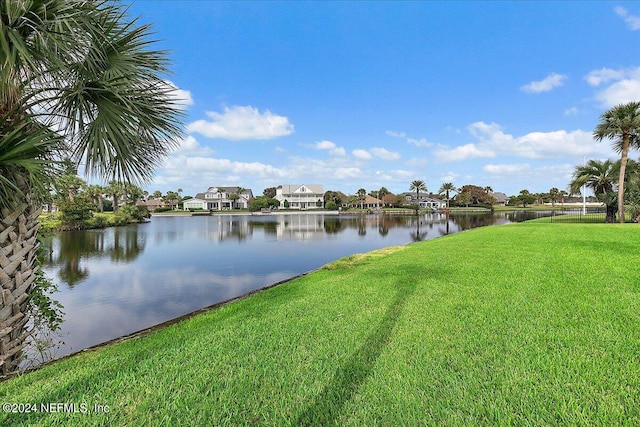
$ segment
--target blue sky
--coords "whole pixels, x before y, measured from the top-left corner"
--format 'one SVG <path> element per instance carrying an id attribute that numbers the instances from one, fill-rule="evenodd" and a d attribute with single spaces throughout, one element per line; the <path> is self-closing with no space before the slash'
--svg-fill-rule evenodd
<path id="1" fill-rule="evenodd" d="M 542 193 L 554 187 L 566 190 L 574 167 L 586 158 L 617 158 L 607 141 L 596 143 L 590 136 L 604 110 L 625 101 L 640 100 L 640 4 L 632 2 L 294 2 L 130 1 L 129 14 L 152 26 L 160 48 L 169 50 L 173 73 L 169 77 L 185 109 L 185 138 L 158 170 L 147 191 L 183 189 L 183 194 L 194 195 L 211 186 L 243 186 L 260 196 L 264 188 L 284 184 L 322 184 L 325 189 L 353 194 L 359 189 L 376 190 L 383 186 L 395 193 L 408 191 L 411 180 L 422 179 L 434 193 L 445 182 L 489 186 L 510 196 L 524 189 Z"/>

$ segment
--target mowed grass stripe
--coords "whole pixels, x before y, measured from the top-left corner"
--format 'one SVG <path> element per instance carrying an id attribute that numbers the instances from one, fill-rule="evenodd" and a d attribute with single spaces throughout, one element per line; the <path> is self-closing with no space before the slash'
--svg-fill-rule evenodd
<path id="1" fill-rule="evenodd" d="M 8 402 L 63 402 L 108 405 L 108 414 L 0 414 L 1 425 L 146 425 L 627 425 L 640 425 L 640 256 L 640 228 L 632 224 L 524 224 L 482 228 L 421 243 L 340 260 L 317 272 L 142 337 L 81 354 L 0 384 L 0 400 Z"/>

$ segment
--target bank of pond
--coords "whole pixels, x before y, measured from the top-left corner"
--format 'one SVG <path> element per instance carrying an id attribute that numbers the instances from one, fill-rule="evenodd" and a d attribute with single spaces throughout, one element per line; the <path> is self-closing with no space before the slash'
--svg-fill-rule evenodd
<path id="1" fill-rule="evenodd" d="M 71 357 L 1 383 L 0 394 L 5 402 L 86 404 L 85 410 L 16 412 L 0 413 L 2 425 L 129 425 L 138 423 L 165 425 L 640 425 L 640 284 L 637 279 L 640 258 L 629 255 L 640 251 L 640 228 L 635 224 L 554 224 L 526 223 L 484 228 L 409 245 L 392 243 L 368 254 L 343 258 L 334 245 L 317 246 L 340 260 L 304 276 L 145 335 Z M 197 293 L 226 275 L 239 291 L 248 265 L 261 265 L 259 255 L 279 251 L 276 257 L 291 262 L 308 254 L 303 249 L 345 233 L 357 241 L 363 235 L 380 237 L 379 224 L 343 226 L 338 234 L 321 231 L 322 239 L 312 234 L 312 223 L 288 228 L 257 223 L 252 233 L 227 233 L 242 224 L 218 218 L 167 218 L 119 235 L 85 240 L 83 244 L 101 256 L 77 259 L 87 275 L 70 289 L 88 288 L 91 308 L 82 315 L 100 311 L 96 302 L 130 294 L 119 310 L 101 318 L 105 325 L 117 324 L 134 300 L 171 285 L 159 285 L 163 276 L 183 291 Z M 148 317 L 155 306 L 187 305 L 178 292 L 147 304 L 139 317 Z M 429 235 L 440 234 L 440 226 L 409 222 L 410 228 L 386 226 L 411 239 L 419 225 Z M 242 263 L 231 265 L 226 254 L 239 247 L 258 247 L 257 252 L 246 252 Z M 208 273 L 191 265 L 177 271 L 177 266 L 192 256 L 213 267 Z M 104 269 L 109 287 L 90 281 Z M 140 262 L 144 272 L 117 269 Z M 155 265 L 145 258 L 152 252 L 160 259 Z M 216 244 L 193 240 L 197 234 Z M 287 244 L 295 234 L 305 237 Z M 260 235 L 272 236 L 258 245 Z M 146 281 L 156 284 L 145 290 Z"/>

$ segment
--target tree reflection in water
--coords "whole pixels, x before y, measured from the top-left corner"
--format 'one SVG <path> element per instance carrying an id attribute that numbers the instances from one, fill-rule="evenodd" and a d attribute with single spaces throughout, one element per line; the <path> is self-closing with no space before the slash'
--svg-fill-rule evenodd
<path id="1" fill-rule="evenodd" d="M 114 262 L 123 262 L 128 263 L 134 261 L 144 251 L 146 240 L 145 234 L 139 232 L 138 225 L 134 226 L 118 227 L 101 230 L 68 231 L 44 238 L 43 243 L 47 254 L 43 260 L 43 266 L 48 267 L 58 267 L 58 276 L 62 282 L 72 287 L 87 279 L 90 271 L 82 265 L 82 261 L 91 258 L 107 258 Z"/>

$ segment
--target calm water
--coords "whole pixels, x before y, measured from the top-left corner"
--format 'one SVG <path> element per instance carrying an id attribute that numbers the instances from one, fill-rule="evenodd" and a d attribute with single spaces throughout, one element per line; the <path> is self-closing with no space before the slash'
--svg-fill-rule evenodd
<path id="1" fill-rule="evenodd" d="M 43 242 L 49 253 L 43 267 L 47 275 L 58 285 L 59 291 L 53 297 L 63 304 L 66 313 L 59 339 L 64 342 L 55 348 L 53 356 L 58 357 L 140 330 L 314 269 L 338 258 L 379 248 L 435 238 L 475 227 L 525 220 L 520 212 L 478 215 L 452 215 L 430 214 L 418 216 L 376 215 L 360 216 L 308 214 L 296 215 L 250 216 L 153 217 L 149 223 L 99 230 L 59 233 Z"/>

